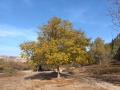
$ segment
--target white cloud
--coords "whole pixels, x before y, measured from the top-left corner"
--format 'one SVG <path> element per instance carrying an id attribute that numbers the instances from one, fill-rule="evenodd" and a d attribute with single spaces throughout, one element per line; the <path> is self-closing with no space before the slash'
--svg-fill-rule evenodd
<path id="1" fill-rule="evenodd" d="M 82 24 L 86 24 L 87 26 L 87 24 L 91 25 L 95 25 L 100 22 L 95 22 L 97 21 L 93 18 L 96 16 L 96 13 L 91 14 L 93 15 L 90 14 L 88 15 L 89 10 L 90 12 L 89 8 L 68 8 L 70 9 L 66 9 L 63 11 L 67 13 L 67 17 L 69 21 L 70 20 L 72 22 L 76 22 Z"/>
<path id="2" fill-rule="evenodd" d="M 85 12 L 87 11 L 84 9 L 79 9 L 73 10 L 75 9 L 69 11 L 68 9 L 68 12 L 70 16 L 69 15 L 70 20 L 74 22 L 75 21 L 79 21 L 81 17 L 83 17 Z"/>
<path id="3" fill-rule="evenodd" d="M 19 44 L 20 44 L 25 41 L 36 41 L 37 37 L 37 35 L 36 31 L 37 31 L 35 27 L 35 29 L 33 28 L 25 29 L 27 28 L 20 28 L 10 25 L 0 24 L 0 42 L 2 42 L 0 45 L 0 54 L 3 55 L 10 55 L 15 56 L 13 55 L 18 56 L 19 56 L 21 51 L 20 52 Z"/>
<path id="4" fill-rule="evenodd" d="M 19 50 L 19 48 L 10 46 L 0 46 L 0 51 L 15 51 Z"/>
<path id="5" fill-rule="evenodd" d="M 85 8 L 72 8 L 74 7 L 70 8 L 64 9 L 64 13 L 68 14 L 67 15 L 67 17 L 70 21 L 75 22 L 77 21 L 78 22 L 81 20 L 83 20 L 87 11 L 87 9 Z"/>
<path id="6" fill-rule="evenodd" d="M 72 7 L 72 8 L 65 9 L 64 12 L 65 13 L 67 14 L 68 21 L 69 20 L 72 22 L 76 22 L 81 24 L 90 25 L 102 25 L 100 24 L 104 25 L 106 23 L 102 24 L 102 23 L 104 23 L 99 21 L 99 22 L 95 19 L 98 19 L 99 14 L 94 12 L 92 12 L 92 11 L 89 7 L 83 8 L 84 7 L 79 8 L 81 7 L 76 8 Z"/>
<path id="7" fill-rule="evenodd" d="M 1 24 L 3 25 L 0 24 L 0 37 L 15 37 L 13 38 L 19 37 L 23 37 L 28 40 L 36 40 L 37 36 L 36 29 L 32 28 L 28 29 L 24 28 L 20 28 L 9 25 L 5 25 Z"/>
<path id="8" fill-rule="evenodd" d="M 14 37 L 17 36 L 21 36 L 23 34 L 21 32 L 13 31 L 5 31 L 0 29 L 0 35 L 1 37 L 5 37 L 8 36 L 6 37 L 10 36 Z"/>
<path id="9" fill-rule="evenodd" d="M 21 52 L 19 48 L 18 47 L 8 46 L 0 46 L 0 55 L 5 55 L 16 56 L 20 56 L 20 52 Z"/>

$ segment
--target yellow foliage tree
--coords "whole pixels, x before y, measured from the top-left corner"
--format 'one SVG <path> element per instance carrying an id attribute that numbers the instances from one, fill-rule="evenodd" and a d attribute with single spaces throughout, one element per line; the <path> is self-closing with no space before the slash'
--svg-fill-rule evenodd
<path id="1" fill-rule="evenodd" d="M 52 65 L 56 67 L 58 72 L 58 77 L 60 77 L 60 71 L 59 69 L 60 65 L 67 64 L 69 64 L 73 62 L 83 63 L 87 63 L 88 61 L 88 57 L 86 49 L 87 46 L 89 46 L 90 39 L 86 37 L 84 32 L 80 30 L 77 30 L 73 29 L 73 27 L 72 23 L 66 20 L 62 20 L 56 16 L 48 21 L 48 23 L 38 27 L 40 31 L 38 33 L 38 41 L 36 42 L 37 47 L 36 47 L 32 56 L 33 57 L 34 57 L 33 61 L 36 63 L 40 64 L 44 63 L 48 65 Z"/>

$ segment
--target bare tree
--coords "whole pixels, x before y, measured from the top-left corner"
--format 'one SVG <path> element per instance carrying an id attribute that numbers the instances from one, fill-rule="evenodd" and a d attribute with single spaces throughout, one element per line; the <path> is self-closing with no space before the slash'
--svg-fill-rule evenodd
<path id="1" fill-rule="evenodd" d="M 111 27 L 114 29 L 118 31 L 120 31 L 120 0 L 107 0 L 110 2 L 109 15 L 112 19 L 113 26 Z"/>

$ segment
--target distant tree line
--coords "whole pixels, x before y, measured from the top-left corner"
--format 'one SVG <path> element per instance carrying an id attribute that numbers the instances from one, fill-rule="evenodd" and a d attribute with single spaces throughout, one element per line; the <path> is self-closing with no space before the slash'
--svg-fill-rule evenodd
<path id="1" fill-rule="evenodd" d="M 100 62 L 101 60 L 110 59 L 117 59 L 115 60 L 120 61 L 120 34 L 119 34 L 113 39 L 112 40 L 110 43 L 105 43 L 104 45 L 104 40 L 103 40 L 100 38 L 95 39 L 91 46 L 90 51 L 89 52 L 92 57 L 94 57 L 95 61 L 96 62 Z"/>

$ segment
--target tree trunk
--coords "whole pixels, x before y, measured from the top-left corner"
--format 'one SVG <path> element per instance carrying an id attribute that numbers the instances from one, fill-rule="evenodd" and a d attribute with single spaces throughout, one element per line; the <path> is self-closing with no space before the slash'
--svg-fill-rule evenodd
<path id="1" fill-rule="evenodd" d="M 37 73 L 39 70 L 39 66 L 37 66 Z"/>
<path id="2" fill-rule="evenodd" d="M 57 78 L 60 78 L 60 70 L 58 65 L 57 70 Z"/>

